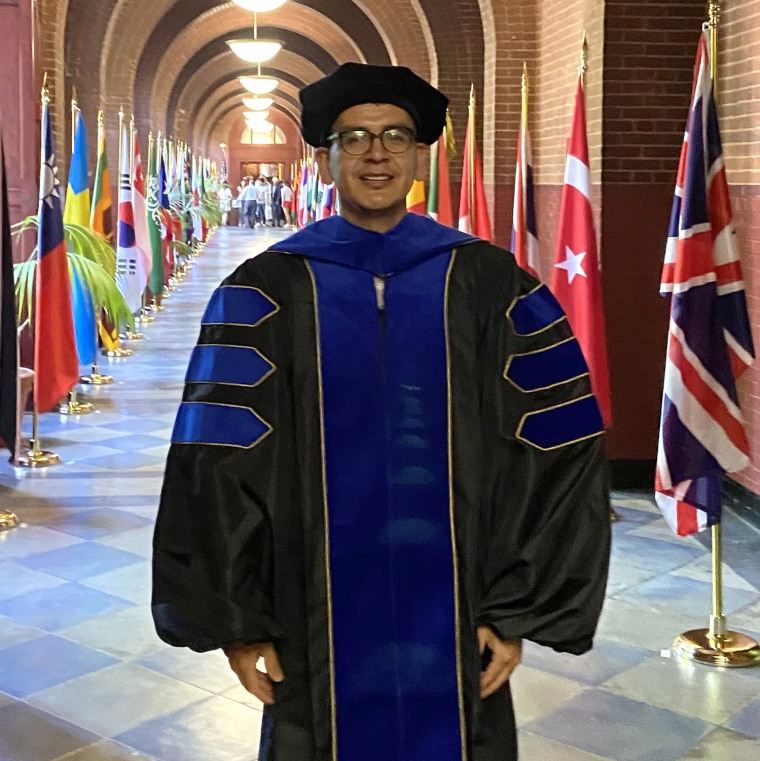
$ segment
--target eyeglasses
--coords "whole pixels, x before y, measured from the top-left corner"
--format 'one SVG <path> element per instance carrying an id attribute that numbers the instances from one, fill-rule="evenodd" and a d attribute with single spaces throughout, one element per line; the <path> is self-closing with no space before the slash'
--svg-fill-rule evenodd
<path id="1" fill-rule="evenodd" d="M 393 154 L 400 154 L 409 150 L 415 143 L 415 134 L 412 129 L 405 127 L 390 127 L 377 134 L 365 129 L 347 129 L 336 132 L 328 136 L 327 140 L 331 142 L 337 141 L 340 147 L 345 153 L 355 156 L 363 155 L 369 152 L 375 139 L 379 139 L 384 149 Z"/>

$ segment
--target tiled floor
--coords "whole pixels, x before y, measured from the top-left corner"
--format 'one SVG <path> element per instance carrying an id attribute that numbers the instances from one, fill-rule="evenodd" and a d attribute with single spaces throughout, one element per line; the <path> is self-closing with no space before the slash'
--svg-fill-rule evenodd
<path id="1" fill-rule="evenodd" d="M 150 543 L 167 444 L 200 314 L 213 287 L 237 262 L 262 249 L 275 232 L 220 230 L 136 349 L 136 355 L 107 366 L 117 384 L 83 391 L 98 409 L 92 414 L 69 418 L 47 413 L 40 421 L 44 447 L 58 451 L 65 464 L 31 473 L 0 464 L 0 504 L 17 512 L 24 525 L 0 536 L 0 761 L 120 761 L 125 758 L 174 761 L 253 761 L 261 718 L 260 705 L 238 685 L 220 653 L 201 655 L 164 646 L 154 634 L 148 609 Z M 579 659 L 528 646 L 514 682 L 523 761 L 672 761 L 690 759 L 753 761 L 760 759 L 760 669 L 725 671 L 698 666 L 668 656 L 668 646 L 678 632 L 705 625 L 710 603 L 710 562 L 704 539 L 676 539 L 663 524 L 647 495 L 620 494 L 614 500 L 624 520 L 614 526 L 615 544 L 608 598 L 595 650 Z M 724 524 L 727 558 L 725 604 L 731 626 L 760 637 L 760 536 L 728 517 Z"/>

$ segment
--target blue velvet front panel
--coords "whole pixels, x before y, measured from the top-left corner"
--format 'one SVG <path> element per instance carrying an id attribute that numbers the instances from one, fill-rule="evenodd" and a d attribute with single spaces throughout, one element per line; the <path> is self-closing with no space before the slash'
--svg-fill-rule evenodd
<path id="1" fill-rule="evenodd" d="M 378 311 L 372 275 L 332 264 L 312 262 L 317 291 L 324 406 L 327 499 L 329 523 L 338 760 L 349 761 L 462 761 L 457 673 L 456 630 L 449 496 L 447 354 L 444 326 L 444 289 L 450 255 L 444 254 L 386 281 L 384 315 Z"/>

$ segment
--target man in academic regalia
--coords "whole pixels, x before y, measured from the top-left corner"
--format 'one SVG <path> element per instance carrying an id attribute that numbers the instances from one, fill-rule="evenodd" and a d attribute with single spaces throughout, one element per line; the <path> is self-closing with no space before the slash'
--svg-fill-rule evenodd
<path id="1" fill-rule="evenodd" d="M 155 535 L 153 612 L 158 632 L 169 643 L 202 651 L 222 647 L 244 686 L 266 704 L 260 754 L 264 761 L 509 761 L 518 757 L 508 678 L 519 661 L 523 638 L 578 655 L 590 649 L 604 594 L 609 550 L 608 494 L 603 459 L 603 427 L 580 348 L 550 291 L 517 266 L 511 253 L 405 210 L 405 198 L 426 151 L 442 132 L 447 104 L 445 96 L 405 68 L 347 64 L 302 91 L 302 136 L 314 147 L 323 183 L 336 182 L 342 215 L 317 222 L 241 265 L 214 293 L 205 313 L 175 427 Z M 255 668 L 263 656 L 267 674 Z"/>

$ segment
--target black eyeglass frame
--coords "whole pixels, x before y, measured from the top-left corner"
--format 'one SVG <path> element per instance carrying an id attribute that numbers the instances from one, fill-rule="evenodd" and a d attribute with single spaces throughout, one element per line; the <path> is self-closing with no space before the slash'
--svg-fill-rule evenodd
<path id="1" fill-rule="evenodd" d="M 375 139 L 379 139 L 384 149 L 394 155 L 400 155 L 411 149 L 416 144 L 416 133 L 412 128 L 405 126 L 393 126 L 385 128 L 381 133 L 375 133 L 365 128 L 347 128 L 333 133 L 326 138 L 328 142 L 333 142 L 337 141 L 340 149 L 349 155 L 358 156 L 365 155 L 371 151 Z M 352 133 L 361 133 L 368 136 L 370 139 L 365 150 L 359 153 L 353 153 L 347 150 L 343 143 L 344 136 Z M 402 149 L 404 150 L 397 151 L 387 145 L 384 138 L 387 134 L 393 132 L 402 132 L 410 138 L 410 144 Z"/>

